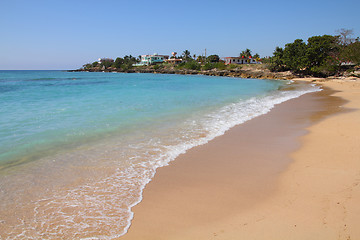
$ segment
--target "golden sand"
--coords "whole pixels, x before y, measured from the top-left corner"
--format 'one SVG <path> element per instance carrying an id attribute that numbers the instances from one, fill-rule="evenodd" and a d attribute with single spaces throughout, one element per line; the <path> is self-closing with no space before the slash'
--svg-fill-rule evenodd
<path id="1" fill-rule="evenodd" d="M 194 148 L 177 158 L 170 166 L 159 169 L 155 179 L 145 188 L 143 201 L 133 209 L 135 214 L 130 231 L 121 239 L 347 239 L 360 239 L 360 145 L 360 81 L 346 79 L 319 82 L 323 85 L 339 92 L 326 91 L 306 95 L 281 104 L 269 113 L 232 129 L 222 136 L 205 145 Z M 336 114 L 341 109 L 348 109 Z M 346 104 L 342 99 L 348 100 Z"/>

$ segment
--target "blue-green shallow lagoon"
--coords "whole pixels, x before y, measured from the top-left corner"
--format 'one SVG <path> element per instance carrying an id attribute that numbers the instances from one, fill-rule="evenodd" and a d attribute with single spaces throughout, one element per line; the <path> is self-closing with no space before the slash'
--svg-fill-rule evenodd
<path id="1" fill-rule="evenodd" d="M 111 239 L 126 232 L 132 217 L 130 208 L 141 200 L 142 190 L 154 175 L 157 167 L 163 166 L 188 149 L 197 145 L 203 144 L 236 125 L 268 112 L 274 105 L 308 92 L 317 91 L 318 87 L 307 85 L 297 85 L 291 90 L 284 90 L 284 86 L 288 86 L 289 81 L 263 80 L 185 75 L 69 72 L 55 71 L 0 71 L 0 195 L 1 201 L 0 218 L 0 237 L 21 238 L 49 238 L 53 237 L 72 238 L 98 237 Z M 14 217 L 11 209 L 22 212 L 22 218 Z"/>
<path id="2" fill-rule="evenodd" d="M 282 83 L 278 81 L 244 80 L 225 78 L 218 78 L 199 76 L 184 76 L 141 74 L 101 73 L 72 73 L 57 71 L 7 71 L 0 74 L 0 99 L 1 103 L 0 118 L 1 131 L 0 140 L 0 165 L 13 165 L 35 159 L 39 156 L 39 152 L 45 155 L 46 151 L 55 148 L 70 147 L 89 140 L 94 140 L 118 131 L 127 131 L 163 121 L 168 118 L 190 114 L 195 111 L 201 111 L 222 105 L 242 99 L 247 99 L 257 94 L 261 94 L 278 88 Z"/>

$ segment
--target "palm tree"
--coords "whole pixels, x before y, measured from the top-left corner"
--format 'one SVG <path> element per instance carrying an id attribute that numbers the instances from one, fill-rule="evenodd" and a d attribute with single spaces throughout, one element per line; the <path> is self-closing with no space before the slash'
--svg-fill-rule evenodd
<path id="1" fill-rule="evenodd" d="M 205 62 L 205 57 L 203 56 L 197 56 L 196 60 L 197 62 L 201 62 L 201 63 Z"/>
<path id="2" fill-rule="evenodd" d="M 256 54 L 254 54 L 253 58 L 257 60 L 261 59 L 260 58 L 260 56 L 257 52 Z"/>
<path id="3" fill-rule="evenodd" d="M 186 50 L 185 50 L 182 55 L 183 55 L 184 60 L 189 60 L 187 59 L 191 58 L 191 56 L 190 51 Z"/>
<path id="4" fill-rule="evenodd" d="M 251 56 L 251 50 L 247 48 L 246 50 L 241 52 L 240 55 L 240 57 L 246 57 L 247 58 Z"/>

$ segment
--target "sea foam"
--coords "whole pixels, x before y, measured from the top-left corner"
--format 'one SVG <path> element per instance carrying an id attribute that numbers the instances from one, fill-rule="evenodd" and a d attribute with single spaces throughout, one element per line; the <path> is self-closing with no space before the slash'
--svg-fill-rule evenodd
<path id="1" fill-rule="evenodd" d="M 57 238 L 80 239 L 113 239 L 124 235 L 129 229 L 133 216 L 132 207 L 141 202 L 143 189 L 153 178 L 158 168 L 167 165 L 179 155 L 196 146 L 205 144 L 235 126 L 267 113 L 277 104 L 310 92 L 320 91 L 319 87 L 307 84 L 295 84 L 295 90 L 279 90 L 265 91 L 252 97 L 246 96 L 246 92 L 238 100 L 223 104 L 219 102 L 216 106 L 209 107 L 205 106 L 203 110 L 182 113 L 175 117 L 169 116 L 167 121 L 162 119 L 156 128 L 151 122 L 148 128 L 139 129 L 136 134 L 120 131 L 118 135 L 112 136 L 86 147 L 81 146 L 65 153 L 50 156 L 44 162 L 50 166 L 43 168 L 47 171 L 51 168 L 68 170 L 70 165 L 72 170 L 70 174 L 80 173 L 80 183 L 67 185 L 52 189 L 48 194 L 41 195 L 41 199 L 33 199 L 29 206 L 33 208 L 33 215 L 18 222 L 7 235 L 7 239 L 46 239 Z M 180 85 L 175 89 L 170 81 L 169 85 L 162 86 L 162 92 L 165 88 L 173 94 L 178 94 L 177 90 L 187 91 L 188 85 Z M 145 112 L 147 105 L 153 104 L 146 100 L 142 105 L 135 104 L 131 107 L 138 112 Z M 142 75 L 161 84 L 169 79 L 164 76 L 154 80 L 152 75 Z M 149 83 L 139 82 L 131 82 L 131 87 L 141 86 Z M 95 178 L 90 174 L 96 174 L 97 170 L 101 173 Z M 163 107 L 160 100 L 157 109 Z M 191 76 L 192 79 L 196 85 L 196 77 Z M 172 104 L 176 104 L 179 100 L 174 100 Z M 85 135 L 87 131 L 78 131 Z M 197 108 L 202 110 L 202 105 Z M 209 95 L 217 93 L 213 91 Z M 180 100 L 184 97 L 179 95 Z M 76 162 L 69 160 L 76 159 Z"/>
<path id="2" fill-rule="evenodd" d="M 319 91 L 319 87 L 303 87 L 303 89 L 292 91 L 278 91 L 266 96 L 251 98 L 247 100 L 227 105 L 202 117 L 188 120 L 182 126 L 174 135 L 180 134 L 182 142 L 172 145 L 166 145 L 160 139 L 147 142 L 137 146 L 131 146 L 135 149 L 147 149 L 142 155 L 132 156 L 132 165 L 122 169 L 117 169 L 115 173 L 99 182 L 87 185 L 61 193 L 48 199 L 39 200 L 35 209 L 36 215 L 36 224 L 30 229 L 24 231 L 17 237 L 26 236 L 35 228 L 40 236 L 46 238 L 53 236 L 63 236 L 87 239 L 112 239 L 124 235 L 129 229 L 133 215 L 131 208 L 142 201 L 142 191 L 155 175 L 156 169 L 167 165 L 179 155 L 196 146 L 202 145 L 223 134 L 231 128 L 264 114 L 268 113 L 275 105 L 300 96 L 310 92 Z M 51 221 L 53 225 L 46 226 Z"/>

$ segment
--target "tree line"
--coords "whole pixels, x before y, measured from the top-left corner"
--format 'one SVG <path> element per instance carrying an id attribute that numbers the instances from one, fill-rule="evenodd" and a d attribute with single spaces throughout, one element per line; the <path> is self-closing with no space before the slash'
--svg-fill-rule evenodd
<path id="1" fill-rule="evenodd" d="M 215 54 L 206 57 L 202 55 L 191 54 L 189 50 L 184 50 L 182 54 L 178 56 L 171 56 L 171 58 L 175 58 L 182 59 L 182 63 L 176 65 L 175 67 L 180 69 L 203 70 L 209 70 L 215 68 L 221 70 L 226 69 L 225 63 L 220 59 L 219 55 Z M 100 62 L 96 61 L 92 63 L 88 63 L 82 66 L 83 70 L 98 69 L 110 69 L 108 68 L 127 70 L 133 68 L 133 64 L 141 62 L 141 56 L 135 57 L 131 55 L 127 56 L 122 57 L 124 58 L 119 57 L 114 60 L 116 61 L 104 61 Z M 252 52 L 250 49 L 246 49 L 239 54 L 240 57 L 252 57 Z M 255 54 L 253 57 L 259 60 L 261 55 Z M 156 69 L 160 67 L 157 63 Z M 163 63 L 160 65 L 164 65 L 167 63 Z M 230 66 L 231 68 L 235 66 Z"/>
<path id="2" fill-rule="evenodd" d="M 289 70 L 302 75 L 309 75 L 323 77 L 340 74 L 341 72 L 360 64 L 360 43 L 359 38 L 350 38 L 354 31 L 346 29 L 338 29 L 339 35 L 334 36 L 330 35 L 317 36 L 309 37 L 306 43 L 301 39 L 296 39 L 294 42 L 286 44 L 284 48 L 277 47 L 273 53 L 273 56 L 266 60 L 267 65 L 271 71 L 285 71 Z"/>
<path id="3" fill-rule="evenodd" d="M 137 58 L 132 56 L 133 55 L 127 55 L 123 57 L 124 58 L 118 57 L 114 60 L 116 61 L 103 61 L 99 63 L 98 61 L 97 61 L 83 65 L 83 69 L 87 70 L 88 69 L 98 68 L 103 69 L 113 68 L 127 70 L 131 68 L 132 68 L 133 64 L 134 64 L 140 61 L 141 60 Z"/>

